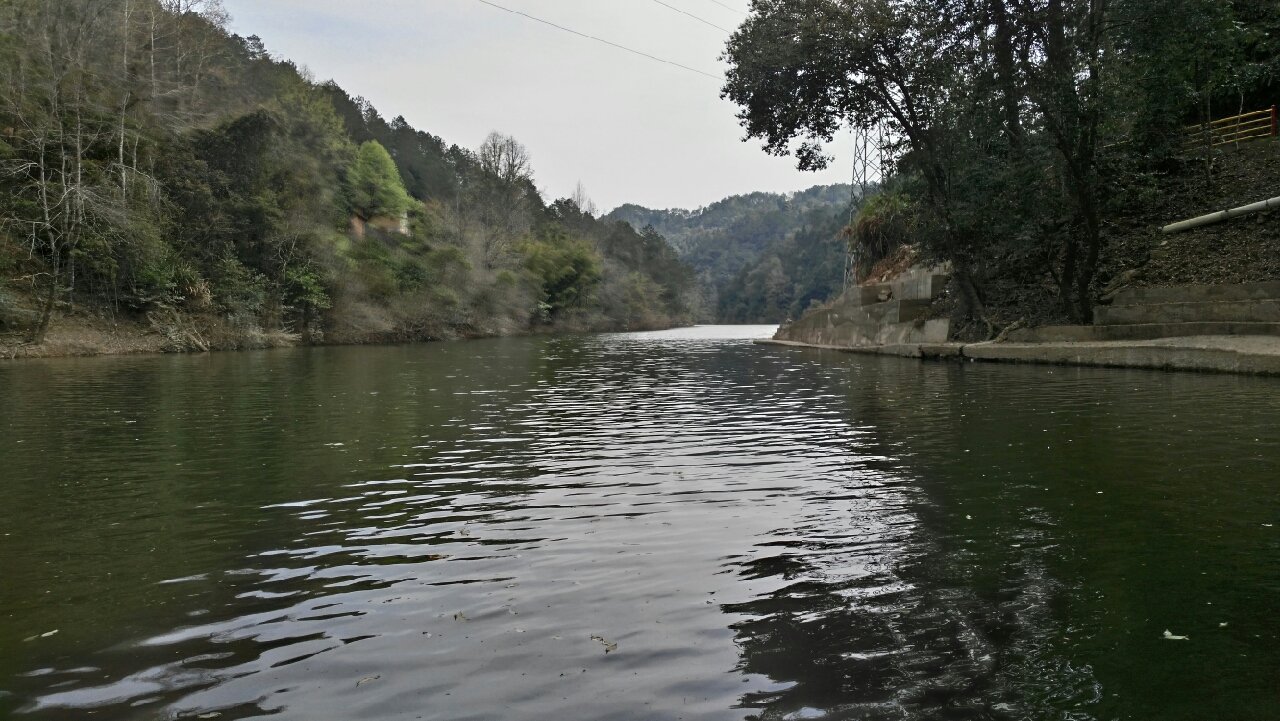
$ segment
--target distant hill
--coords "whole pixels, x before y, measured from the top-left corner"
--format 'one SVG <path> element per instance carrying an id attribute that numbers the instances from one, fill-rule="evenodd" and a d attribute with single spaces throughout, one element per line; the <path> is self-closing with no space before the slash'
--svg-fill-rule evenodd
<path id="1" fill-rule="evenodd" d="M 628 203 L 615 209 L 606 218 L 628 222 L 637 230 L 650 226 L 667 239 L 685 263 L 694 268 L 704 292 L 707 319 L 723 322 L 777 322 L 798 314 L 814 300 L 824 300 L 839 290 L 843 274 L 843 240 L 838 236 L 849 215 L 850 185 L 817 186 L 793 194 L 757 193 L 733 196 L 696 210 L 674 209 L 656 210 Z"/>

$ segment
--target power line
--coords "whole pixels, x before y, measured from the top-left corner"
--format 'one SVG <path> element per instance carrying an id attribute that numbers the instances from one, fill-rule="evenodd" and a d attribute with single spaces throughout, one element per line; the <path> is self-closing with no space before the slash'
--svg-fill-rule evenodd
<path id="1" fill-rule="evenodd" d="M 731 31 L 707 20 L 666 3 L 661 0 L 652 0 L 656 3 L 674 11 L 687 16 L 699 22 L 731 35 Z"/>
<path id="2" fill-rule="evenodd" d="M 709 1 L 721 7 L 744 16 L 748 15 L 748 13 L 742 11 L 727 5 L 723 3 L 718 0 L 709 0 Z"/>
<path id="3" fill-rule="evenodd" d="M 581 37 L 599 42 L 645 58 L 686 70 L 719 81 L 723 80 L 722 76 L 712 74 L 672 61 L 661 58 L 591 35 L 530 15 L 521 11 L 511 9 L 497 4 L 488 0 L 476 0 L 479 2 L 510 13 L 522 16 L 526 18 Z"/>

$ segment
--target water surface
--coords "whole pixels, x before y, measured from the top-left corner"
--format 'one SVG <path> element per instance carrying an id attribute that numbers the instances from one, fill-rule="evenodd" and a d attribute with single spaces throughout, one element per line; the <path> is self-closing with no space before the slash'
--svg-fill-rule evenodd
<path id="1" fill-rule="evenodd" d="M 1280 717 L 1280 380 L 1243 377 L 1023 366 L 940 364 L 751 345 L 773 329 L 754 327 L 413 345 L 4 363 L 0 377 L 0 718 L 57 719 L 281 718 L 286 719 L 1259 719 Z"/>

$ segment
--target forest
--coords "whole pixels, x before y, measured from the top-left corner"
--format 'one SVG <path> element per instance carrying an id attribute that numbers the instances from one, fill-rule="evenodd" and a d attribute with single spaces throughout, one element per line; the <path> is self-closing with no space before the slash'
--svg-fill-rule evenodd
<path id="1" fill-rule="evenodd" d="M 800 168 L 821 168 L 831 162 L 824 147 L 839 133 L 855 128 L 883 141 L 884 192 L 863 205 L 847 236 L 863 271 L 904 244 L 918 248 L 928 259 L 951 263 L 953 331 L 981 339 L 1016 321 L 1089 322 L 1094 304 L 1117 282 L 1140 282 L 1150 259 L 1166 251 L 1150 229 L 1184 217 L 1267 198 L 1277 164 L 1254 160 L 1274 156 L 1274 141 L 1252 147 L 1237 143 L 1215 145 L 1214 120 L 1252 111 L 1264 114 L 1280 100 L 1280 4 L 1270 0 L 790 0 L 753 0 L 750 15 L 730 38 L 724 55 L 729 67 L 722 95 L 736 104 L 746 136 L 763 142 L 769 153 L 794 156 Z M 1274 234 L 1260 228 L 1244 243 L 1202 243 L 1160 270 L 1159 282 L 1244 282 L 1254 268 L 1268 267 L 1261 249 L 1276 246 Z M 1215 262 L 1228 245 L 1241 249 L 1237 257 Z M 1215 275 L 1197 274 L 1196 265 L 1223 269 Z"/>
<path id="2" fill-rule="evenodd" d="M 703 297 L 702 307 L 707 320 L 731 323 L 773 323 L 799 316 L 811 303 L 823 301 L 840 292 L 843 280 L 844 242 L 840 233 L 849 220 L 851 189 L 849 185 L 817 186 L 791 194 L 757 192 L 729 197 L 695 210 L 677 209 L 655 210 L 628 203 L 609 213 L 608 218 L 623 220 L 636 227 L 652 227 L 670 242 L 682 259 L 695 271 Z"/>
<path id="3" fill-rule="evenodd" d="M 217 0 L 8 0 L 0 5 L 0 334 L 38 345 L 58 323 L 74 317 L 98 325 L 134 322 L 168 337 L 167 350 L 251 347 L 294 342 L 377 342 L 563 330 L 659 328 L 689 322 L 698 299 L 693 274 L 657 232 L 597 217 L 585 192 L 550 202 L 539 195 L 529 152 L 516 139 L 494 132 L 477 149 L 462 148 L 411 126 L 402 116 L 386 121 L 370 103 L 270 53 L 259 38 L 230 34 L 227 14 Z"/>

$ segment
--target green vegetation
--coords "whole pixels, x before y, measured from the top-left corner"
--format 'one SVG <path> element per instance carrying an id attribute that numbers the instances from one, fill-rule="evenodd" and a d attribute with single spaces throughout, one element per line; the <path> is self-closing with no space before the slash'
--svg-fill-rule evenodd
<path id="1" fill-rule="evenodd" d="M 138 321 L 172 336 L 179 347 L 232 347 L 289 338 L 350 342 L 511 333 L 537 328 L 641 328 L 683 323 L 694 297 L 692 276 L 661 238 L 584 212 L 585 197 L 546 203 L 535 188 L 528 152 L 511 137 L 494 134 L 476 151 L 452 146 L 398 118 L 388 123 L 366 102 L 331 84 L 316 84 L 289 61 L 273 58 L 257 38 L 230 35 L 217 0 L 10 0 L 0 5 L 0 330 L 38 343 L 61 316 Z"/>
<path id="2" fill-rule="evenodd" d="M 395 217 L 408 212 L 413 202 L 406 191 L 394 162 L 384 147 L 374 139 L 361 144 L 346 174 L 347 199 L 351 212 L 358 217 L 366 220 L 380 216 Z"/>
<path id="3" fill-rule="evenodd" d="M 906 194 L 897 189 L 886 189 L 868 198 L 859 208 L 853 223 L 846 231 L 850 248 L 855 251 L 857 262 L 856 273 L 859 278 L 866 278 L 875 264 L 886 258 L 896 249 L 912 241 L 914 205 Z"/>
<path id="4" fill-rule="evenodd" d="M 1280 5 L 1271 0 L 1055 0 L 958 2 L 954 0 L 753 0 L 752 13 L 728 43 L 725 96 L 738 104 L 743 128 L 774 154 L 795 154 L 802 168 L 819 168 L 829 162 L 822 149 L 842 127 L 885 128 L 889 136 L 886 163 L 896 171 L 887 184 L 901 192 L 901 209 L 870 208 L 854 229 L 854 241 L 881 255 L 889 244 L 909 239 L 931 258 L 953 263 L 955 309 L 961 332 L 991 334 L 997 325 L 1018 317 L 1087 321 L 1110 281 L 1133 267 L 1133 243 L 1120 241 L 1137 218 L 1148 219 L 1161 197 L 1196 184 L 1204 196 L 1216 195 L 1223 168 L 1240 162 L 1206 147 L 1184 127 L 1276 104 L 1280 72 Z M 1266 197 L 1256 186 L 1241 202 Z M 911 218 L 907 227 L 886 222 L 892 217 Z"/>
<path id="5" fill-rule="evenodd" d="M 654 210 L 630 204 L 615 209 L 607 217 L 626 221 L 635 227 L 650 227 L 669 240 L 682 259 L 696 271 L 704 297 L 702 308 L 705 319 L 726 322 L 778 322 L 796 316 L 815 300 L 823 300 L 840 290 L 843 277 L 843 248 L 839 236 L 849 214 L 850 189 L 848 185 L 817 186 L 788 196 L 762 192 L 730 197 L 696 210 Z"/>

